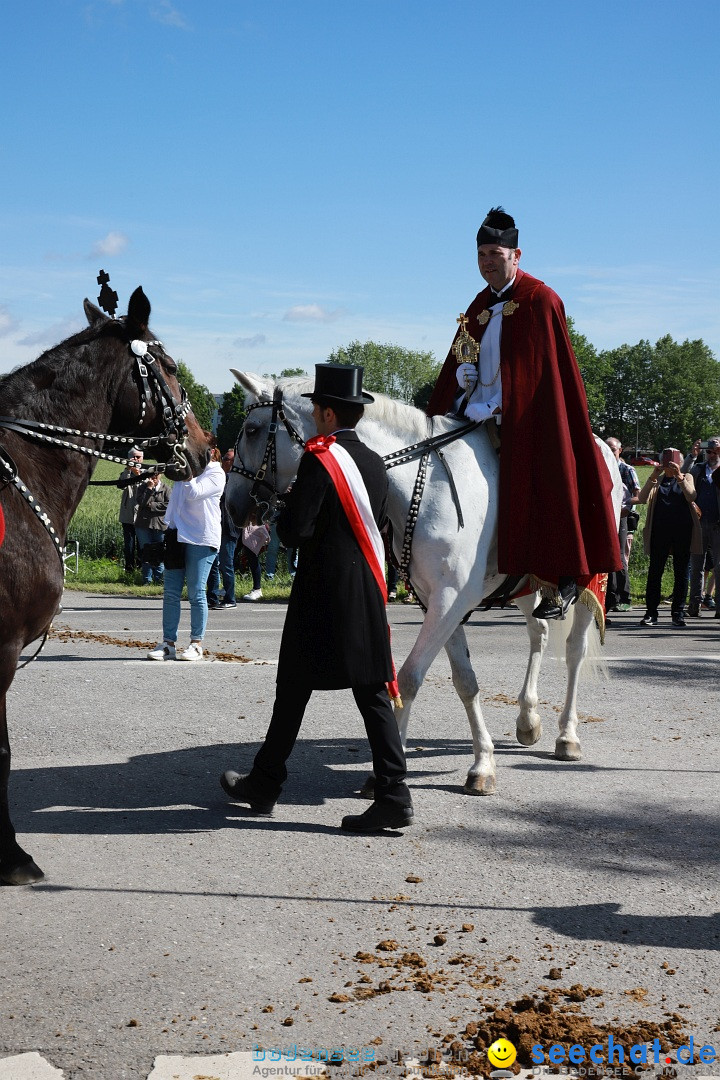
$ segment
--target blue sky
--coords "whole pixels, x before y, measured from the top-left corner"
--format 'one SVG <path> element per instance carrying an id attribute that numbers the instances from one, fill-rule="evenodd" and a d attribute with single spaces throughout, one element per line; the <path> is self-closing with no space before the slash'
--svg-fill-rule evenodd
<path id="1" fill-rule="evenodd" d="M 557 289 L 579 329 L 600 349 L 662 336 L 703 338 L 720 358 L 720 237 L 718 133 L 720 5 L 711 0 L 681 6 L 668 0 L 596 3 L 516 0 L 502 7 L 479 0 L 26 0 L 5 10 L 0 51 L 2 198 L 0 205 L 0 372 L 24 363 L 83 324 L 82 299 L 96 297 L 98 268 L 108 270 L 124 311 L 130 292 L 141 283 L 153 304 L 153 330 L 213 393 L 231 388 L 230 366 L 257 372 L 312 366 L 352 339 L 388 342 L 445 356 L 457 319 L 480 287 L 473 240 L 488 207 L 501 203 L 518 221 L 523 268 Z"/>

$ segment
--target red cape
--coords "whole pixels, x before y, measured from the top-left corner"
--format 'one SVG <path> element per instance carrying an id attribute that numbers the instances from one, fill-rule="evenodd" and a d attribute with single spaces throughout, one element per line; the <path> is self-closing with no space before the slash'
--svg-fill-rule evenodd
<path id="1" fill-rule="evenodd" d="M 519 306 L 511 314 L 503 315 L 501 342 L 502 407 L 498 543 L 499 572 L 509 574 L 531 573 L 544 580 L 555 583 L 560 576 L 584 577 L 620 569 L 618 535 L 611 502 L 612 482 L 601 451 L 592 436 L 585 391 L 568 334 L 564 307 L 559 297 L 542 282 L 518 269 L 511 299 Z M 448 412 L 459 389 L 456 378 L 457 360 L 451 349 L 441 371 L 427 409 L 429 416 Z M 476 297 L 467 310 L 468 331 L 479 343 L 485 330 L 477 316 L 487 308 L 491 296 L 489 286 Z"/>

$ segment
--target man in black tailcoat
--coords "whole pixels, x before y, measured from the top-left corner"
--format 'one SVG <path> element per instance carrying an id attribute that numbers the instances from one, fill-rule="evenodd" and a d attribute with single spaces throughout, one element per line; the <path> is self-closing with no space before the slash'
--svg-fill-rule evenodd
<path id="1" fill-rule="evenodd" d="M 221 786 L 232 799 L 249 804 L 256 813 L 270 814 L 287 777 L 286 762 L 292 750 L 312 691 L 351 688 L 365 725 L 371 748 L 375 777 L 375 800 L 363 814 L 343 817 L 342 827 L 351 832 L 373 832 L 410 825 L 414 814 L 406 781 L 405 757 L 386 684 L 394 679 L 384 596 L 349 519 L 331 472 L 318 459 L 324 447 L 303 454 L 296 479 L 276 525 L 282 544 L 299 549 L 298 567 L 292 589 L 281 642 L 277 680 L 277 693 L 269 729 L 248 776 L 229 771 L 221 776 Z M 316 383 L 311 398 L 316 429 L 350 456 L 360 475 L 375 526 L 380 529 L 385 521 L 388 484 L 383 460 L 360 441 L 354 429 L 372 397 L 362 391 L 362 368 L 348 365 L 316 364 Z"/>

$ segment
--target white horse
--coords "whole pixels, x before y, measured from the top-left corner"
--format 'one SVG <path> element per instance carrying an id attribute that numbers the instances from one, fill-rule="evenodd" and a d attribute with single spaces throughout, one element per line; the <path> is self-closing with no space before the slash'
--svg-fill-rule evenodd
<path id="1" fill-rule="evenodd" d="M 504 579 L 497 573 L 498 459 L 483 425 L 446 446 L 442 452 L 457 489 L 464 522 L 462 529 L 448 473 L 436 453 L 430 456 L 426 484 L 412 544 L 411 582 L 427 612 L 419 636 L 397 675 L 404 707 L 396 713 L 404 747 L 413 703 L 431 664 L 443 646 L 451 664 L 453 684 L 468 714 L 475 756 L 463 789 L 469 794 L 486 795 L 496 792 L 494 746 L 484 722 L 476 677 L 470 659 L 462 620 Z M 235 463 L 247 474 L 230 473 L 225 500 L 236 522 L 245 522 L 252 507 L 252 477 L 265 465 L 263 490 L 283 493 L 295 477 L 302 448 L 294 432 L 304 441 L 316 433 L 310 400 L 300 395 L 313 391 L 313 379 L 273 380 L 231 369 L 246 393 L 246 403 L 252 406 L 237 442 Z M 383 456 L 461 425 L 446 417 L 429 418 L 421 411 L 377 393 L 357 429 L 364 443 Z M 576 701 L 580 670 L 589 648 L 600 651 L 593 613 L 579 601 L 560 625 L 566 638 L 567 691 L 554 753 L 559 760 L 574 761 L 581 758 Z M 525 680 L 518 699 L 517 739 L 524 746 L 534 745 L 543 734 L 537 709 L 539 671 L 549 632 L 548 623 L 531 615 L 541 596 L 537 592 L 515 600 L 527 623 L 531 646 Z M 399 557 L 418 467 L 417 461 L 390 469 L 388 513 L 393 529 L 394 552 Z M 613 502 L 618 517 L 622 492 L 618 466 L 608 447 L 598 440 L 614 481 Z M 271 430 L 273 396 L 278 402 L 280 392 L 286 424 L 280 419 L 275 432 Z"/>

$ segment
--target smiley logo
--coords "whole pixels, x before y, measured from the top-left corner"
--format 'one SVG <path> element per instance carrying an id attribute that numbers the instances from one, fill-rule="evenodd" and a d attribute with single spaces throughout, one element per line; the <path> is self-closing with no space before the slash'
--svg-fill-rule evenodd
<path id="1" fill-rule="evenodd" d="M 487 1055 L 491 1063 L 498 1068 L 505 1068 L 509 1067 L 515 1062 L 517 1055 L 516 1049 L 512 1043 L 505 1038 L 498 1039 L 488 1048 Z"/>

